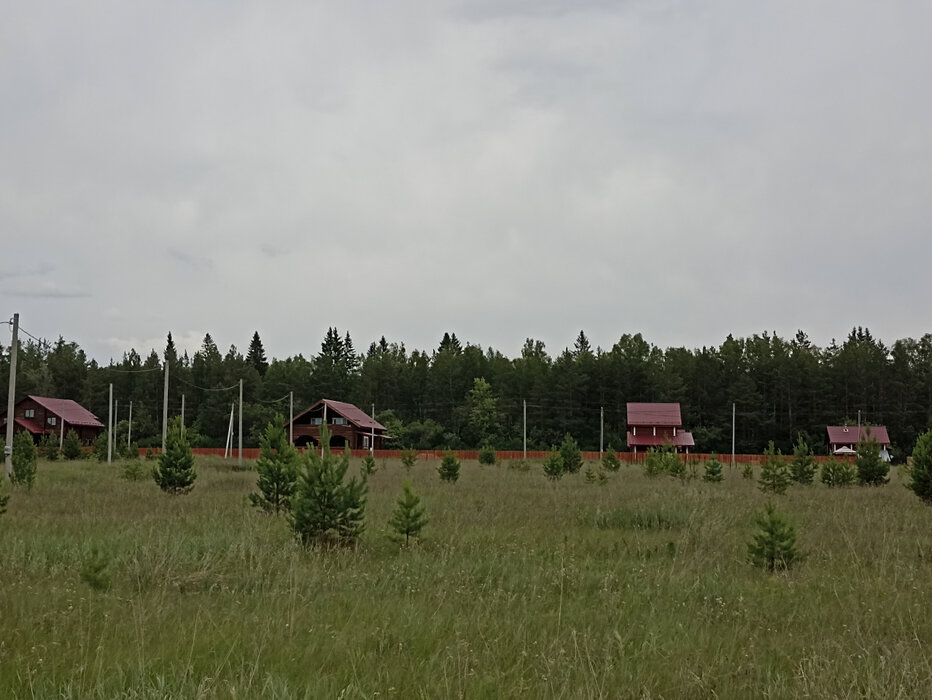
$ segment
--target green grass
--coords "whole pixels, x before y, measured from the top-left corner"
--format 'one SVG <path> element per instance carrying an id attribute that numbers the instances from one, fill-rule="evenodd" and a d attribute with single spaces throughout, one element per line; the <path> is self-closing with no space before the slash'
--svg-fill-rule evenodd
<path id="1" fill-rule="evenodd" d="M 167 496 L 150 480 L 121 480 L 121 467 L 87 463 L 43 463 L 31 492 L 14 491 L 0 525 L 0 678 L 3 697 L 128 698 L 617 697 L 924 697 L 932 685 L 932 616 L 928 615 L 932 565 L 932 511 L 904 488 L 899 474 L 884 488 L 793 487 L 775 503 L 795 524 L 805 559 L 786 574 L 772 576 L 746 563 L 746 545 L 767 496 L 726 466 L 723 484 L 645 477 L 639 467 L 623 466 L 604 487 L 585 483 L 581 472 L 551 484 L 536 463 L 530 472 L 464 462 L 456 485 L 440 483 L 434 462 L 418 462 L 409 472 L 394 460 L 371 476 L 366 531 L 356 551 L 305 551 L 293 540 L 287 522 L 246 505 L 256 474 L 233 469 L 222 460 L 198 458 L 196 486 L 188 496 Z M 419 544 L 405 550 L 390 539 L 388 522 L 405 478 L 411 478 L 430 519 Z"/>

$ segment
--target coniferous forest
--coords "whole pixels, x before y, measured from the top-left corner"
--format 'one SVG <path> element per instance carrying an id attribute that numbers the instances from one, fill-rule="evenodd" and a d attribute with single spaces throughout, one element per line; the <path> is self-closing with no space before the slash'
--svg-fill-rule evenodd
<path id="1" fill-rule="evenodd" d="M 604 445 L 625 449 L 625 405 L 632 401 L 680 402 L 684 426 L 694 433 L 697 452 L 731 452 L 732 404 L 735 411 L 735 445 L 737 453 L 760 453 L 770 442 L 787 454 L 800 434 L 819 453 L 825 453 L 826 424 L 887 425 L 896 459 L 909 454 L 919 434 L 932 426 L 932 333 L 918 340 L 901 339 L 888 346 L 861 327 L 853 329 L 842 342 L 819 348 L 801 331 L 789 340 L 767 332 L 747 338 L 728 337 L 717 347 L 661 349 L 639 335 L 623 334 L 611 348 L 592 348 L 583 331 L 568 348 L 553 353 L 542 342 L 528 338 L 519 357 L 510 358 L 495 350 L 459 340 L 454 333 L 445 333 L 435 349 L 419 350 L 382 338 L 361 352 L 348 334 L 329 327 L 318 352 L 271 360 L 257 332 L 243 351 L 233 346 L 223 353 L 208 333 L 193 356 L 178 352 L 169 332 L 164 348 L 144 356 L 131 349 L 120 361 L 101 366 L 72 341 L 20 341 L 16 400 L 28 394 L 75 399 L 106 422 L 111 382 L 117 407 L 116 435 L 125 434 L 132 401 L 132 438 L 143 447 L 160 444 L 165 362 L 169 369 L 169 414 L 179 415 L 184 395 L 185 422 L 195 446 L 223 446 L 233 403 L 238 401 L 239 379 L 244 379 L 243 444 L 255 446 L 261 432 L 276 413 L 288 414 L 289 396 L 293 394 L 295 414 L 320 398 L 348 401 L 369 412 L 374 404 L 377 419 L 387 427 L 395 447 L 458 449 L 491 445 L 501 450 L 521 449 L 525 401 L 529 449 L 549 449 L 570 433 L 584 450 L 599 449 L 600 418 L 604 410 Z M 6 397 L 9 369 L 9 347 L 0 352 L 0 392 Z"/>

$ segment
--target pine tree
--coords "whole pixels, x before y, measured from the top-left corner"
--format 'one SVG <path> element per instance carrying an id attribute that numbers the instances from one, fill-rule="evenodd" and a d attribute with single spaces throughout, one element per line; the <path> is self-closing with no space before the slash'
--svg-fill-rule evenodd
<path id="1" fill-rule="evenodd" d="M 194 466 L 194 457 L 186 436 L 182 433 L 180 418 L 176 417 L 169 422 L 164 453 L 159 455 L 158 464 L 153 471 L 153 477 L 155 481 L 163 491 L 174 495 L 187 494 L 193 488 L 196 477 Z"/>
<path id="2" fill-rule="evenodd" d="M 607 449 L 607 450 L 603 456 L 602 463 L 602 468 L 606 471 L 617 472 L 620 468 L 621 462 L 616 452 L 615 452 L 610 444 Z"/>
<path id="3" fill-rule="evenodd" d="M 255 331 L 248 350 L 246 358 L 246 362 L 257 370 L 260 376 L 264 376 L 269 366 L 262 342 L 257 331 Z"/>
<path id="4" fill-rule="evenodd" d="M 780 495 L 785 493 L 791 481 L 790 474 L 781 452 L 774 447 L 774 442 L 770 441 L 764 452 L 764 459 L 758 481 L 760 490 Z"/>
<path id="5" fill-rule="evenodd" d="M 577 473 L 582 467 L 583 461 L 581 451 L 577 442 L 568 432 L 560 446 L 560 455 L 562 459 L 563 471 L 567 473 Z"/>
<path id="6" fill-rule="evenodd" d="M 419 496 L 413 491 L 410 484 L 407 480 L 403 482 L 403 495 L 398 501 L 389 524 L 399 537 L 404 537 L 405 546 L 409 545 L 410 537 L 419 537 L 421 531 L 428 521 L 424 514 L 424 508 L 421 504 Z"/>
<path id="7" fill-rule="evenodd" d="M 54 435 L 46 433 L 42 438 L 39 447 L 39 452 L 44 459 L 51 461 L 56 461 L 59 456 L 59 448 L 57 439 Z"/>
<path id="8" fill-rule="evenodd" d="M 854 465 L 850 464 L 849 462 L 838 460 L 833 457 L 829 457 L 822 465 L 820 478 L 823 483 L 830 488 L 837 487 L 849 486 L 854 483 L 856 476 Z"/>
<path id="9" fill-rule="evenodd" d="M 923 502 L 932 504 L 932 429 L 920 435 L 912 453 L 912 464 L 909 470 L 910 480 L 908 486 Z"/>
<path id="10" fill-rule="evenodd" d="M 107 461 L 108 449 L 108 431 L 103 431 L 96 437 L 92 446 L 92 454 L 98 461 L 103 462 Z"/>
<path id="11" fill-rule="evenodd" d="M 69 460 L 74 460 L 79 459 L 84 455 L 81 446 L 80 439 L 76 431 L 69 429 L 64 438 L 62 444 L 61 453 L 64 459 Z"/>
<path id="12" fill-rule="evenodd" d="M 774 505 L 768 502 L 763 513 L 757 515 L 754 522 L 758 526 L 759 531 L 748 545 L 748 553 L 750 561 L 757 566 L 773 571 L 787 568 L 799 558 L 799 554 L 795 547 L 796 535 L 795 530 L 783 516 L 776 512 Z"/>
<path id="13" fill-rule="evenodd" d="M 812 455 L 812 451 L 801 435 L 799 435 L 798 440 L 794 447 L 794 456 L 790 463 L 790 472 L 792 480 L 797 483 L 804 484 L 811 484 L 813 480 L 815 472 L 815 464 Z"/>
<path id="14" fill-rule="evenodd" d="M 856 447 L 857 454 L 855 460 L 858 483 L 863 486 L 878 486 L 886 484 L 889 480 L 888 474 L 889 466 L 880 458 L 880 447 L 876 439 L 871 438 L 868 430 L 867 439 L 858 443 Z"/>
<path id="15" fill-rule="evenodd" d="M 459 478 L 460 465 L 459 461 L 452 452 L 448 450 L 444 454 L 438 467 L 438 473 L 442 481 L 446 481 L 454 484 Z"/>
<path id="16" fill-rule="evenodd" d="M 560 479 L 564 475 L 563 460 L 561 454 L 553 446 L 550 453 L 543 463 L 543 469 L 546 476 L 550 481 L 555 481 Z"/>
<path id="17" fill-rule="evenodd" d="M 329 432 L 325 426 L 321 426 L 322 456 L 315 449 L 305 452 L 291 504 L 292 508 L 291 523 L 295 533 L 305 545 L 316 544 L 322 546 L 353 545 L 364 530 L 364 518 L 367 488 L 365 479 L 345 479 L 351 457 L 347 449 L 339 458 L 329 450 Z"/>
<path id="18" fill-rule="evenodd" d="M 418 457 L 418 451 L 411 449 L 400 450 L 400 460 L 407 471 L 410 471 L 416 462 Z"/>
<path id="19" fill-rule="evenodd" d="M 13 445 L 11 483 L 16 486 L 24 486 L 30 490 L 34 484 L 36 476 L 38 455 L 32 436 L 28 431 L 23 430 L 14 434 Z"/>
<path id="20" fill-rule="evenodd" d="M 717 456 L 713 453 L 710 457 L 709 461 L 705 463 L 705 472 L 703 476 L 703 480 L 712 483 L 717 483 L 723 481 L 723 465 L 717 458 Z"/>
<path id="21" fill-rule="evenodd" d="M 375 459 L 371 451 L 363 457 L 360 471 L 363 477 L 366 478 L 375 473 L 377 470 Z"/>
<path id="22" fill-rule="evenodd" d="M 249 497 L 252 505 L 267 511 L 276 513 L 289 510 L 297 476 L 298 453 L 294 446 L 289 442 L 286 434 L 284 417 L 278 413 L 267 426 L 260 439 L 260 454 L 256 464 L 258 493 L 252 493 Z"/>

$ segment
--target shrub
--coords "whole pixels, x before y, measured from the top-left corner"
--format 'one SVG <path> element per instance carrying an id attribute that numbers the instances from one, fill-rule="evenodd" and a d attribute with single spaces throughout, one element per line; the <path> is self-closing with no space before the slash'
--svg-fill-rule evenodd
<path id="1" fill-rule="evenodd" d="M 550 448 L 553 449 L 543 463 L 543 470 L 547 478 L 551 481 L 555 481 L 560 479 L 564 472 L 563 458 L 560 453 L 554 448 Z"/>
<path id="2" fill-rule="evenodd" d="M 774 442 L 770 441 L 764 452 L 764 459 L 758 480 L 758 484 L 761 491 L 782 495 L 786 492 L 791 480 L 789 470 L 780 450 L 774 448 Z"/>
<path id="3" fill-rule="evenodd" d="M 329 442 L 329 435 L 326 426 L 322 426 L 321 435 L 323 455 L 314 450 L 305 451 L 291 503 L 292 507 L 291 523 L 296 536 L 306 545 L 316 544 L 322 546 L 353 545 L 364 530 L 364 517 L 367 487 L 365 480 L 345 479 L 350 459 L 348 449 L 339 457 L 332 454 L 327 446 Z"/>
<path id="4" fill-rule="evenodd" d="M 421 531 L 428 521 L 424 514 L 424 508 L 420 503 L 420 498 L 412 489 L 410 483 L 406 481 L 403 484 L 403 495 L 398 501 L 389 524 L 397 535 L 404 538 L 404 545 L 408 545 L 411 537 L 418 537 Z"/>
<path id="5" fill-rule="evenodd" d="M 83 458 L 83 453 L 79 436 L 73 429 L 69 429 L 66 433 L 62 442 L 61 453 L 64 459 L 71 461 Z"/>
<path id="6" fill-rule="evenodd" d="M 166 437 L 165 450 L 158 458 L 158 464 L 153 471 L 153 477 L 155 481 L 164 492 L 176 495 L 188 493 L 193 488 L 196 477 L 194 466 L 194 458 L 191 448 L 181 430 L 180 419 L 176 417 L 170 421 Z"/>
<path id="7" fill-rule="evenodd" d="M 712 454 L 709 460 L 705 465 L 705 470 L 702 478 L 705 482 L 716 483 L 723 481 L 723 464 L 718 460 L 716 455 Z"/>
<path id="8" fill-rule="evenodd" d="M 920 435 L 912 453 L 912 465 L 909 471 L 910 480 L 908 486 L 920 499 L 927 503 L 932 503 L 932 429 Z"/>
<path id="9" fill-rule="evenodd" d="M 441 480 L 454 483 L 458 480 L 460 468 L 460 462 L 451 451 L 447 450 L 444 454 L 439 465 L 437 470 Z"/>
<path id="10" fill-rule="evenodd" d="M 758 527 L 759 531 L 748 545 L 748 555 L 751 562 L 757 566 L 773 571 L 787 568 L 798 559 L 799 555 L 795 547 L 796 539 L 796 534 L 794 529 L 784 517 L 777 512 L 773 504 L 768 502 L 763 513 L 756 515 L 754 522 Z"/>
<path id="11" fill-rule="evenodd" d="M 412 449 L 406 449 L 400 451 L 400 458 L 403 465 L 408 471 L 413 467 L 417 460 L 418 456 L 417 451 Z"/>
<path id="12" fill-rule="evenodd" d="M 478 461 L 480 465 L 495 465 L 496 461 L 495 448 L 489 445 L 485 445 L 478 451 Z"/>
<path id="13" fill-rule="evenodd" d="M 856 476 L 855 466 L 850 463 L 831 457 L 822 464 L 821 473 L 820 477 L 822 482 L 829 487 L 838 487 L 849 486 L 854 483 Z"/>
<path id="14" fill-rule="evenodd" d="M 794 449 L 794 456 L 790 463 L 790 474 L 793 481 L 800 484 L 811 484 L 813 480 L 815 472 L 815 464 L 812 455 L 812 450 L 800 435 Z"/>
<path id="15" fill-rule="evenodd" d="M 298 452 L 288 439 L 285 429 L 285 418 L 278 413 L 267 426 L 260 438 L 260 453 L 256 463 L 258 493 L 251 493 L 249 497 L 251 504 L 268 512 L 278 513 L 289 509 L 297 477 Z"/>
<path id="16" fill-rule="evenodd" d="M 880 446 L 876 439 L 870 437 L 868 431 L 868 439 L 859 442 L 856 448 L 857 455 L 855 461 L 858 483 L 863 486 L 878 486 L 886 484 L 889 480 L 888 474 L 889 470 L 889 465 L 880 458 Z"/>
<path id="17" fill-rule="evenodd" d="M 616 472 L 620 469 L 621 462 L 611 445 L 609 445 L 602 459 L 602 467 L 605 471 Z"/>
<path id="18" fill-rule="evenodd" d="M 13 440 L 13 447 L 11 481 L 13 485 L 25 487 L 30 490 L 35 482 L 37 466 L 37 450 L 31 434 L 24 430 L 15 434 Z"/>
<path id="19" fill-rule="evenodd" d="M 567 433 L 559 449 L 563 465 L 563 471 L 567 473 L 578 473 L 582 467 L 583 461 L 581 451 L 577 442 L 569 433 Z"/>

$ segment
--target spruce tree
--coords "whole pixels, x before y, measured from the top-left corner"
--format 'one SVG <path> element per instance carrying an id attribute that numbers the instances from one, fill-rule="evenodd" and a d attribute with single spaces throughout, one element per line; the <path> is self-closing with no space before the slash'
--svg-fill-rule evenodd
<path id="1" fill-rule="evenodd" d="M 703 480 L 712 483 L 717 483 L 723 481 L 723 465 L 717 458 L 716 454 L 713 453 L 710 457 L 709 461 L 705 463 L 705 471 L 703 475 Z"/>
<path id="2" fill-rule="evenodd" d="M 69 460 L 73 460 L 80 459 L 83 455 L 80 439 L 76 431 L 70 428 L 65 435 L 62 444 L 61 453 L 64 459 Z"/>
<path id="3" fill-rule="evenodd" d="M 14 434 L 13 445 L 11 483 L 16 486 L 24 486 L 30 490 L 35 482 L 37 467 L 37 450 L 31 434 L 24 430 Z"/>
<path id="4" fill-rule="evenodd" d="M 158 463 L 153 472 L 153 477 L 155 481 L 164 492 L 175 495 L 186 494 L 193 489 L 196 476 L 193 453 L 186 437 L 182 432 L 180 418 L 176 417 L 170 420 L 166 437 L 165 450 L 158 458 Z"/>
<path id="5" fill-rule="evenodd" d="M 252 505 L 267 511 L 276 513 L 289 510 L 297 476 L 297 467 L 299 455 L 295 447 L 288 440 L 285 428 L 285 418 L 278 413 L 267 426 L 260 438 L 260 454 L 255 466 L 258 474 L 257 485 L 260 493 L 252 493 L 249 497 Z"/>
<path id="6" fill-rule="evenodd" d="M 448 450 L 444 454 L 438 467 L 438 473 L 442 481 L 446 481 L 454 484 L 459 478 L 460 465 L 459 461 L 452 452 Z"/>
<path id="7" fill-rule="evenodd" d="M 909 470 L 910 480 L 908 486 L 921 500 L 932 505 L 932 429 L 920 435 L 912 453 L 912 464 Z"/>
<path id="8" fill-rule="evenodd" d="M 403 496 L 398 501 L 389 524 L 399 537 L 404 537 L 404 545 L 408 545 L 411 537 L 418 537 L 421 531 L 428 521 L 424 514 L 424 508 L 421 504 L 419 496 L 414 492 L 409 482 L 407 480 L 403 482 Z"/>
<path id="9" fill-rule="evenodd" d="M 751 562 L 756 565 L 771 571 L 788 568 L 800 556 L 795 546 L 796 540 L 796 534 L 794 528 L 783 516 L 776 512 L 774 505 L 768 502 L 763 513 L 757 515 L 754 522 L 758 526 L 759 531 L 748 545 L 748 555 Z"/>
<path id="10" fill-rule="evenodd" d="M 889 480 L 888 474 L 889 466 L 880 458 L 880 447 L 876 439 L 871 438 L 868 430 L 868 438 L 858 443 L 856 449 L 857 454 L 855 460 L 858 483 L 863 486 L 878 486 L 886 484 Z"/>
<path id="11" fill-rule="evenodd" d="M 785 493 L 791 481 L 791 477 L 782 453 L 774 448 L 774 442 L 770 441 L 764 452 L 764 459 L 758 481 L 760 490 L 780 495 Z"/>
<path id="12" fill-rule="evenodd" d="M 563 460 L 561 454 L 553 446 L 550 453 L 543 463 L 543 469 L 546 476 L 550 481 L 554 481 L 558 480 L 563 476 L 564 472 Z"/>
<path id="13" fill-rule="evenodd" d="M 602 459 L 602 468 L 606 471 L 617 472 L 620 468 L 621 462 L 617 454 L 613 449 L 611 445 L 609 445 Z"/>
<path id="14" fill-rule="evenodd" d="M 815 463 L 812 455 L 812 451 L 801 435 L 799 435 L 797 442 L 794 446 L 794 456 L 790 463 L 790 472 L 792 480 L 797 483 L 807 485 L 812 483 L 815 472 Z"/>
<path id="15" fill-rule="evenodd" d="M 583 463 L 582 454 L 578 444 L 574 438 L 567 432 L 560 447 L 560 455 L 562 459 L 563 471 L 567 473 L 576 473 L 580 471 Z"/>
<path id="16" fill-rule="evenodd" d="M 321 426 L 322 455 L 315 450 L 309 450 L 304 454 L 291 504 L 291 522 L 294 532 L 305 545 L 335 546 L 340 545 L 353 545 L 364 530 L 364 521 L 367 487 L 365 479 L 359 480 L 355 477 L 345 479 L 351 457 L 346 449 L 340 457 L 334 455 L 329 448 L 329 433 L 326 426 Z"/>

